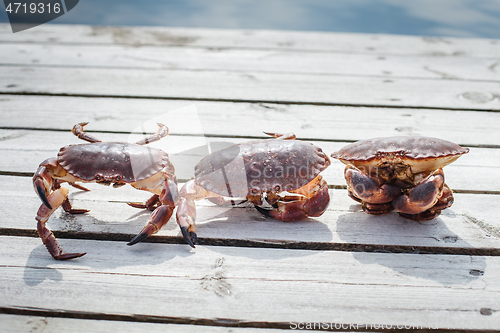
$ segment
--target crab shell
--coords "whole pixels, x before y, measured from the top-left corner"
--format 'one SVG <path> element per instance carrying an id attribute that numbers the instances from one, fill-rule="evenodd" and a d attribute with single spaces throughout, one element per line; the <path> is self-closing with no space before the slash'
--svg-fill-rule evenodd
<path id="1" fill-rule="evenodd" d="M 149 178 L 165 168 L 167 173 L 174 174 L 174 168 L 169 159 L 168 154 L 158 149 L 130 143 L 97 142 L 95 143 L 66 146 L 60 149 L 57 157 L 59 164 L 69 174 L 85 182 L 118 183 L 128 183 L 137 182 Z"/>
<path id="2" fill-rule="evenodd" d="M 301 188 L 309 183 L 331 164 L 327 155 L 319 148 L 310 143 L 293 140 L 263 139 L 235 145 L 213 153 L 202 159 L 195 167 L 195 178 L 198 185 L 209 191 L 219 195 L 237 198 L 260 195 L 271 192 L 292 191 Z"/>
<path id="3" fill-rule="evenodd" d="M 398 137 L 388 137 L 363 140 L 348 145 L 330 156 L 338 159 L 345 164 L 354 166 L 360 169 L 368 170 L 376 167 L 384 163 L 401 163 L 410 167 L 413 174 L 436 170 L 445 166 L 451 163 L 470 150 L 448 141 L 436 138 L 415 136 L 400 136 Z"/>

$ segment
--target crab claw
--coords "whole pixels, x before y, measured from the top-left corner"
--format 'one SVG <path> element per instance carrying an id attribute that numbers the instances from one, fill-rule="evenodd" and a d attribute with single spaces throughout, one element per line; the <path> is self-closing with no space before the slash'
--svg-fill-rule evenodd
<path id="1" fill-rule="evenodd" d="M 55 259 L 58 260 L 67 260 L 81 257 L 85 255 L 86 255 L 86 251 L 85 253 L 67 253 L 52 257 Z"/>
<path id="2" fill-rule="evenodd" d="M 130 241 L 127 245 L 133 245 L 144 240 L 144 239 L 160 230 L 169 220 L 173 212 L 173 207 L 166 205 L 162 205 L 154 210 L 149 219 L 146 225 L 140 233 Z"/>
<path id="3" fill-rule="evenodd" d="M 371 204 L 387 204 L 401 195 L 401 190 L 399 187 L 388 184 L 379 184 L 376 179 L 367 175 L 355 167 L 348 165 L 345 169 L 344 173 L 350 197 L 357 201 L 367 202 Z"/>
<path id="4" fill-rule="evenodd" d="M 149 224 L 137 235 L 128 243 L 126 244 L 130 246 L 140 242 L 146 239 L 150 235 L 154 233 L 154 225 L 150 224 Z"/>
<path id="5" fill-rule="evenodd" d="M 432 174 L 419 184 L 407 191 L 407 194 L 402 195 L 394 200 L 392 204 L 394 208 L 398 213 L 402 213 L 408 215 L 419 214 L 433 207 L 442 196 L 444 187 L 444 175 L 442 169 L 438 169 L 431 173 Z"/>
<path id="6" fill-rule="evenodd" d="M 282 214 L 278 212 L 273 210 L 267 209 L 265 209 L 259 206 L 255 205 L 256 210 L 260 213 L 268 217 L 274 218 L 276 219 L 280 219 L 281 215 Z"/>
<path id="7" fill-rule="evenodd" d="M 192 231 L 188 231 L 188 228 L 182 226 L 180 227 L 184 240 L 193 248 L 195 248 L 195 244 L 198 245 L 199 245 L 196 232 Z"/>
<path id="8" fill-rule="evenodd" d="M 195 204 L 193 199 L 194 195 L 191 193 L 195 191 L 194 184 L 195 186 L 194 180 L 191 180 L 182 187 L 181 192 L 181 197 L 177 209 L 176 216 L 177 222 L 181 230 L 184 240 L 193 248 L 195 248 L 195 244 L 199 245 L 197 237 L 195 224 L 196 214 L 196 209 Z"/>
<path id="9" fill-rule="evenodd" d="M 286 222 L 295 221 L 309 217 L 319 217 L 325 212 L 328 206 L 330 199 L 327 186 L 323 186 L 320 190 L 309 199 L 289 201 L 287 202 L 278 201 L 276 210 L 268 210 L 258 206 L 254 206 L 259 212 L 266 216 L 281 220 Z"/>
<path id="10" fill-rule="evenodd" d="M 52 209 L 52 207 L 49 202 L 45 189 L 43 181 L 41 178 L 36 178 L 33 183 L 34 185 L 35 191 L 41 200 L 47 208 Z"/>

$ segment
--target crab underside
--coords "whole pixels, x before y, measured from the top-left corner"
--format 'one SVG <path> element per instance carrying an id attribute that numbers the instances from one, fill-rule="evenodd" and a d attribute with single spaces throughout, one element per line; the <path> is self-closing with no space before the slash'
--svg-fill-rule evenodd
<path id="1" fill-rule="evenodd" d="M 451 189 L 446 185 L 442 168 L 456 160 L 463 154 L 467 153 L 468 149 L 448 141 L 440 139 L 424 137 L 391 137 L 359 141 L 345 147 L 331 155 L 347 165 L 344 173 L 350 197 L 361 203 L 364 211 L 371 214 L 385 214 L 395 209 L 401 216 L 419 221 L 432 219 L 438 216 L 442 210 L 451 206 L 454 200 Z"/>

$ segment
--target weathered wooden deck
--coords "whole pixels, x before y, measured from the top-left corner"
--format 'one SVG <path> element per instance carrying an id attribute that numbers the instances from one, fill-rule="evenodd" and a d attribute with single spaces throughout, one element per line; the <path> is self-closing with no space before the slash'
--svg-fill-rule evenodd
<path id="1" fill-rule="evenodd" d="M 44 329 L 50 332 L 108 331 L 251 332 L 271 332 L 302 327 L 370 331 L 390 328 L 403 331 L 418 329 L 500 330 L 500 224 L 497 211 L 500 203 L 500 41 L 492 40 L 294 32 L 148 28 L 130 28 L 46 25 L 13 35 L 8 25 L 0 25 L 0 245 L 0 324 L 2 331 L 19 332 Z M 125 243 L 141 230 L 149 214 L 127 206 L 124 202 L 145 200 L 150 195 L 127 187 L 115 189 L 95 185 L 89 193 L 71 189 L 72 206 L 92 210 L 86 215 L 72 216 L 58 210 L 48 223 L 67 252 L 89 252 L 85 257 L 60 263 L 52 259 L 36 234 L 35 216 L 40 202 L 32 188 L 31 177 L 41 160 L 55 155 L 60 147 L 78 141 L 69 131 L 76 122 L 89 121 L 88 130 L 106 141 L 126 141 L 139 125 L 161 116 L 173 134 L 161 141 L 176 163 L 177 175 L 183 182 L 192 176 L 192 149 L 209 142 L 236 142 L 263 137 L 263 131 L 294 132 L 299 139 L 312 141 L 329 154 L 354 140 L 391 135 L 428 135 L 450 140 L 470 148 L 470 153 L 444 169 L 448 184 L 455 192 L 455 204 L 432 222 L 419 223 L 402 219 L 396 213 L 378 217 L 365 215 L 358 204 L 347 197 L 341 163 L 336 161 L 323 173 L 330 186 L 331 204 L 323 217 L 288 224 L 267 219 L 250 207 L 223 209 L 203 201 L 199 203 L 197 230 L 201 245 L 194 250 L 183 242 L 174 219 L 148 241 L 129 248 Z"/>

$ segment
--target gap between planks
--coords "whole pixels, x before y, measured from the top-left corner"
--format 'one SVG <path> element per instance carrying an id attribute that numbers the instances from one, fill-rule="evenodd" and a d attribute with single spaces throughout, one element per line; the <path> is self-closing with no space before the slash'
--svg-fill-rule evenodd
<path id="1" fill-rule="evenodd" d="M 493 206 L 497 199 L 488 200 L 484 197 L 468 204 L 470 195 L 463 195 L 456 199 L 464 204 L 455 210 L 445 211 L 440 219 L 428 226 L 398 218 L 396 214 L 389 214 L 385 217 L 373 218 L 362 212 L 356 207 L 351 207 L 347 210 L 339 210 L 337 206 L 345 207 L 351 201 L 343 190 L 331 190 L 330 194 L 334 203 L 320 219 L 298 222 L 293 224 L 267 221 L 250 206 L 240 206 L 232 208 L 222 208 L 201 200 L 197 205 L 199 221 L 198 228 L 201 246 L 216 245 L 220 246 L 356 252 L 443 254 L 499 256 L 500 248 L 495 240 L 500 236 L 491 215 L 486 212 L 482 215 L 473 214 L 470 207 L 476 207 L 478 201 L 487 201 L 483 204 L 490 212 L 494 212 Z M 123 188 L 119 191 L 114 191 L 95 184 L 89 184 L 94 195 L 83 201 L 72 197 L 74 207 L 91 209 L 91 213 L 77 217 L 60 212 L 61 216 L 54 216 L 49 225 L 57 238 L 114 241 L 124 242 L 129 241 L 145 222 L 149 213 L 131 208 L 122 210 L 123 214 L 116 212 L 118 202 L 123 205 L 135 193 L 140 196 L 149 197 L 149 193 L 136 191 L 131 188 Z M 3 209 L 8 220 L 0 230 L 1 235 L 39 238 L 34 226 L 33 215 L 40 203 L 28 182 L 17 183 L 6 177 L 3 182 L 6 192 L 15 198 L 20 197 L 25 198 L 23 213 L 19 213 L 15 207 Z M 148 238 L 145 243 L 185 244 L 179 233 L 173 217 L 169 224 L 159 233 Z M 355 230 L 353 223 L 358 225 L 359 232 Z M 373 236 L 364 236 L 365 232 Z"/>
<path id="2" fill-rule="evenodd" d="M 227 318 L 218 318 L 210 319 L 206 318 L 180 317 L 174 317 L 138 314 L 130 315 L 102 313 L 95 312 L 73 311 L 69 310 L 55 311 L 51 309 L 19 307 L 0 307 L 0 314 L 4 314 L 30 316 L 57 318 L 68 318 L 86 320 L 100 320 L 126 322 L 155 323 L 162 324 L 174 324 L 187 325 L 206 326 L 244 328 L 242 327 L 255 328 L 267 328 L 290 329 L 290 323 L 282 322 L 256 322 L 239 320 Z"/>
<path id="3" fill-rule="evenodd" d="M 440 110 L 459 111 L 486 112 L 499 113 L 500 109 L 492 109 L 483 108 L 443 106 L 421 105 L 394 105 L 379 103 L 381 104 L 346 103 L 326 102 L 274 100 L 254 99 L 249 99 L 237 98 L 239 99 L 225 98 L 193 97 L 181 96 L 177 97 L 173 96 L 137 95 L 93 94 L 61 93 L 38 92 L 26 91 L 0 91 L 0 95 L 36 96 L 59 97 L 97 98 L 126 99 L 160 100 L 181 101 L 206 102 L 241 103 L 288 105 L 332 106 L 348 107 L 371 108 L 406 109 L 418 109 Z"/>
<path id="4" fill-rule="evenodd" d="M 471 329 L 498 327 L 498 282 L 495 278 L 499 263 L 498 259 L 490 257 L 433 256 L 406 254 L 343 253 L 258 249 L 251 250 L 223 247 L 205 247 L 195 251 L 174 245 L 150 246 L 138 251 L 107 242 L 75 241 L 76 248 L 88 247 L 101 248 L 99 252 L 71 262 L 56 262 L 46 254 L 40 241 L 11 237 L 1 237 L 8 246 L 3 247 L 2 265 L 3 291 L 10 297 L 2 299 L 1 306 L 5 308 L 44 310 L 51 306 L 58 312 L 121 314 L 132 316 L 139 314 L 155 317 L 221 320 L 228 318 L 230 323 L 277 323 L 306 320 L 328 322 L 408 324 L 445 328 L 448 323 L 454 326 Z M 138 307 L 137 296 L 143 300 Z M 207 279 L 217 285 L 207 285 Z M 79 297 L 80 301 L 75 304 L 74 297 Z M 483 274 L 473 274 L 480 269 Z M 264 309 L 259 304 L 269 304 Z M 222 296 L 218 292 L 229 291 Z"/>
<path id="5" fill-rule="evenodd" d="M 351 53 L 348 58 L 343 54 L 305 53 L 298 51 L 279 52 L 267 50 L 245 50 L 223 49 L 217 50 L 182 47 L 151 48 L 143 46 L 135 48 L 114 45 L 101 46 L 73 45 L 69 46 L 25 44 L 0 43 L 0 53 L 6 53 L 1 66 L 25 65 L 32 67 L 58 67 L 93 68 L 152 69 L 221 70 L 240 72 L 307 73 L 319 75 L 343 75 L 392 78 L 431 78 L 449 80 L 484 81 L 498 81 L 500 77 L 494 70 L 498 64 L 497 59 L 484 59 L 468 57 L 398 56 L 380 56 Z"/>
<path id="6" fill-rule="evenodd" d="M 84 143 L 67 131 L 46 131 L 2 130 L 0 134 L 0 149 L 5 159 L 0 165 L 0 171 L 2 175 L 30 177 L 37 168 L 40 162 L 51 156 L 55 156 L 63 145 Z M 475 148 L 456 162 L 446 168 L 446 173 L 449 178 L 449 186 L 457 193 L 482 194 L 500 194 L 495 179 L 500 159 L 500 150 L 494 149 Z M 173 134 L 160 142 L 152 143 L 152 147 L 158 148 L 170 154 L 171 161 L 176 167 L 176 175 L 181 182 L 189 180 L 194 176 L 193 171 L 196 164 L 209 153 L 209 149 L 217 150 L 232 144 L 240 143 L 249 139 L 236 139 L 216 134 L 203 138 L 203 136 L 178 136 Z M 345 181 L 343 173 L 345 166 L 339 161 L 332 159 L 332 166 L 323 172 L 323 176 L 332 189 L 345 189 Z M 142 137 L 142 135 L 129 135 L 109 133 L 97 135 L 101 140 L 115 142 L 134 142 Z M 343 143 L 324 140 L 315 144 L 328 154 L 344 147 Z M 483 172 L 477 172 L 479 168 Z M 464 173 L 470 176 L 464 177 Z"/>
<path id="7" fill-rule="evenodd" d="M 310 138 L 346 142 L 382 136 L 417 135 L 438 137 L 467 146 L 498 146 L 498 112 L 475 112 L 419 109 L 415 110 L 405 110 L 390 108 L 355 108 L 335 106 L 279 105 L 270 104 L 178 101 L 110 98 L 88 98 L 37 96 L 6 95 L 0 98 L 0 108 L 4 110 L 4 126 L 14 128 L 55 128 L 69 130 L 79 121 L 91 121 L 87 130 L 115 131 L 131 133 L 141 123 L 141 133 L 149 128 L 149 132 L 157 131 L 157 126 L 151 120 L 160 121 L 170 126 L 173 133 L 208 134 L 224 136 L 241 135 L 250 137 L 261 134 L 263 130 L 272 131 L 293 132 L 300 138 Z M 57 122 L 46 118 L 48 112 L 54 116 Z M 453 127 L 448 125 L 453 120 Z M 151 122 L 151 127 L 145 123 Z M 25 116 L 19 117 L 22 112 Z"/>
<path id="8" fill-rule="evenodd" d="M 221 326 L 213 326 L 178 323 L 177 317 L 173 319 L 176 323 L 165 322 L 157 322 L 164 318 L 140 316 L 125 316 L 105 314 L 97 314 L 92 317 L 93 313 L 84 313 L 86 318 L 82 318 L 79 312 L 61 312 L 41 310 L 30 308 L 0 308 L 0 321 L 5 327 L 9 327 L 9 333 L 34 332 L 42 331 L 46 333 L 64 333 L 68 332 L 79 333 L 86 333 L 90 332 L 99 333 L 119 332 L 126 333 L 146 332 L 151 333 L 177 332 L 186 333 L 279 333 L 279 329 L 244 328 Z M 8 312 L 10 314 L 3 314 L 2 311 Z"/>
<path id="9" fill-rule="evenodd" d="M 453 189 L 453 193 L 472 194 L 479 194 L 496 195 L 500 195 L 500 190 L 496 191 L 497 190 L 475 190 L 457 189 Z M 23 177 L 27 177 L 32 178 L 35 172 L 24 172 L 4 171 L 0 171 L 0 176 L 8 176 Z M 347 185 L 340 185 L 328 184 L 328 189 L 347 189 Z M 185 183 L 191 179 L 186 179 L 178 178 L 178 183 Z"/>
<path id="10" fill-rule="evenodd" d="M 268 136 L 225 134 L 214 134 L 206 133 L 202 134 L 188 133 L 175 133 L 168 136 L 191 137 L 202 137 L 222 139 L 251 139 L 253 140 L 267 139 L 271 138 Z M 54 132 L 59 132 L 70 133 L 71 129 L 54 128 L 44 127 L 33 127 L 11 126 L 0 126 L 0 130 L 14 130 L 31 131 Z M 131 131 L 100 130 L 85 129 L 85 132 L 92 133 L 115 134 L 125 134 L 129 135 L 131 134 L 150 135 L 156 133 L 152 131 L 137 132 Z M 323 138 L 301 137 L 296 139 L 298 140 L 316 142 L 325 142 L 346 143 L 346 144 L 358 141 L 353 139 L 335 139 Z M 460 145 L 464 147 L 475 148 L 500 149 L 500 145 L 492 144 L 461 143 Z"/>
<path id="11" fill-rule="evenodd" d="M 225 139 L 223 138 L 234 139 L 268 139 L 272 137 L 268 136 L 237 135 L 233 134 L 214 134 L 206 133 L 202 134 L 186 133 L 175 133 L 168 136 L 193 137 L 203 137 Z M 71 133 L 71 129 L 51 128 L 24 127 L 10 126 L 0 126 L 0 130 L 19 130 L 28 131 L 59 132 Z M 115 134 L 131 134 L 150 135 L 156 133 L 152 131 L 137 132 L 131 131 L 96 130 L 95 130 L 85 129 L 85 132 L 92 133 Z M 311 138 L 301 137 L 300 140 L 320 142 L 328 142 L 351 143 L 355 142 L 357 140 L 341 139 L 331 139 Z M 468 147 L 486 148 L 499 149 L 500 145 L 469 144 L 463 146 Z"/>
<path id="12" fill-rule="evenodd" d="M 83 323 L 81 320 L 85 320 L 85 329 L 80 332 L 88 332 L 89 328 L 93 332 L 107 332 L 111 331 L 130 332 L 144 331 L 151 332 L 165 332 L 165 329 L 172 329 L 177 332 L 230 333 L 277 333 L 283 330 L 288 331 L 292 329 L 292 322 L 260 322 L 244 321 L 226 318 L 204 319 L 197 319 L 189 317 L 177 317 L 99 313 L 66 310 L 60 311 L 38 308 L 0 307 L 0 312 L 7 323 L 14 321 L 16 325 L 22 326 L 18 332 L 25 332 L 26 326 L 30 326 L 34 331 L 42 327 L 51 328 L 50 332 L 67 332 L 68 328 L 75 329 L 81 328 Z M 495 330 L 474 330 L 466 329 L 462 330 L 431 328 L 425 328 L 418 325 L 395 325 L 388 328 L 379 328 L 383 325 L 368 325 L 341 323 L 317 323 L 312 323 L 312 328 L 306 331 L 362 332 L 441 333 L 455 332 L 468 333 L 483 333 Z M 44 318 L 37 322 L 35 318 Z M 57 327 L 64 327 L 57 331 Z M 23 319 L 28 323 L 22 323 Z"/>
<path id="13" fill-rule="evenodd" d="M 198 236 L 199 246 L 219 246 L 230 247 L 299 250 L 330 251 L 353 252 L 379 253 L 394 254 L 394 253 L 415 254 L 450 255 L 473 256 L 489 256 L 493 257 L 500 256 L 500 248 L 466 248 L 412 245 L 390 245 L 347 243 L 323 242 L 308 242 L 277 240 L 253 240 L 222 238 L 205 238 Z M 67 231 L 60 231 L 52 230 L 54 236 L 59 239 L 71 239 L 128 242 L 137 234 L 116 233 Z M 176 244 L 188 246 L 182 238 L 178 236 L 152 235 L 140 243 L 169 244 Z M 0 228 L 0 236 L 9 236 L 39 238 L 37 230 L 31 230 L 7 228 Z"/>

